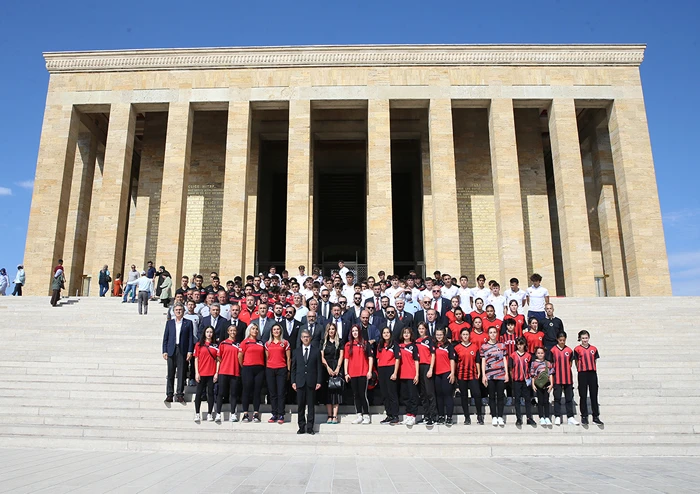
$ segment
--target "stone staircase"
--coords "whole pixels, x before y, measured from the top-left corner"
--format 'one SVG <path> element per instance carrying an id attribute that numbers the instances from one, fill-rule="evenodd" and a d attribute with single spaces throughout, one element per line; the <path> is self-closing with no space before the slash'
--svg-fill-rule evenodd
<path id="1" fill-rule="evenodd" d="M 349 424 L 354 411 L 350 406 L 341 407 L 341 423 L 337 425 L 320 424 L 316 436 L 296 436 L 296 407 L 289 406 L 285 425 L 266 423 L 268 407 L 263 407 L 263 424 L 193 423 L 193 403 L 163 405 L 166 365 L 160 355 L 165 310 L 152 302 L 148 316 L 138 316 L 136 306 L 108 298 L 63 299 L 61 308 L 52 308 L 47 297 L 4 297 L 0 299 L 0 339 L 5 350 L 0 366 L 0 447 L 34 447 L 106 450 L 232 452 L 251 454 L 271 454 L 454 457 L 526 456 L 537 455 L 576 456 L 677 456 L 700 455 L 700 353 L 695 345 L 699 332 L 691 314 L 700 313 L 700 298 L 639 298 L 555 299 L 556 314 L 563 319 L 573 348 L 578 330 L 588 328 L 601 354 L 599 369 L 601 414 L 606 426 L 515 427 L 511 409 L 505 428 L 470 425 L 437 426 L 380 426 L 381 407 L 373 407 L 373 424 L 364 426 Z M 317 407 L 317 423 L 326 419 L 325 407 Z"/>

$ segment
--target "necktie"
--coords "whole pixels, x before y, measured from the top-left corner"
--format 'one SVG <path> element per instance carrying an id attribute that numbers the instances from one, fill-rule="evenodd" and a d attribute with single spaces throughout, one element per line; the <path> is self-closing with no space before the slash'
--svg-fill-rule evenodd
<path id="1" fill-rule="evenodd" d="M 308 362 L 308 347 L 305 347 L 304 350 L 304 358 L 305 362 Z"/>
<path id="2" fill-rule="evenodd" d="M 436 300 L 435 299 L 433 309 L 437 311 L 438 309 L 438 301 Z"/>
<path id="3" fill-rule="evenodd" d="M 393 331 L 393 321 L 390 321 L 389 323 L 389 327 L 390 331 Z"/>
<path id="4" fill-rule="evenodd" d="M 375 305 L 376 308 L 381 307 L 379 298 L 376 298 Z"/>
<path id="5" fill-rule="evenodd" d="M 403 312 L 400 312 L 399 314 L 399 318 L 402 322 L 403 318 Z"/>
<path id="6" fill-rule="evenodd" d="M 432 336 L 434 333 L 434 323 L 430 323 L 430 335 Z"/>

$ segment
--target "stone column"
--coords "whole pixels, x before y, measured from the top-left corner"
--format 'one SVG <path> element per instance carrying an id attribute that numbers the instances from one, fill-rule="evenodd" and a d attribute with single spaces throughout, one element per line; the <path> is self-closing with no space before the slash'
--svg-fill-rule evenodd
<path id="1" fill-rule="evenodd" d="M 511 277 L 515 276 L 522 280 L 527 280 L 527 267 L 523 215 L 513 105 L 512 99 L 493 99 L 490 104 L 489 117 L 490 154 L 496 216 L 497 245 L 500 261 L 500 284 L 505 287 Z"/>
<path id="2" fill-rule="evenodd" d="M 390 111 L 389 100 L 368 100 L 367 180 L 367 274 L 375 275 L 379 270 L 384 270 L 388 273 L 394 273 L 393 243 L 392 192 L 391 140 Z"/>
<path id="3" fill-rule="evenodd" d="M 254 273 L 255 269 L 257 242 L 256 236 L 257 228 L 258 177 L 259 169 L 260 138 L 257 134 L 251 136 L 250 140 L 249 169 L 247 174 L 246 191 L 247 202 L 246 203 L 246 242 L 243 274 Z"/>
<path id="4" fill-rule="evenodd" d="M 304 265 L 308 268 L 312 267 L 310 231 L 313 227 L 313 221 L 310 221 L 309 215 L 311 210 L 310 199 L 312 192 L 310 188 L 312 170 L 310 164 L 310 157 L 311 137 L 310 130 L 311 106 L 309 100 L 290 100 L 289 105 L 288 177 L 285 268 L 293 273 L 299 265 Z"/>
<path id="5" fill-rule="evenodd" d="M 163 265 L 169 271 L 173 278 L 173 284 L 177 285 L 178 281 L 182 274 L 182 265 L 187 206 L 187 195 L 189 180 L 191 142 L 192 140 L 193 112 L 189 101 L 169 103 L 165 151 L 161 192 L 160 219 L 157 245 L 156 266 Z"/>
<path id="6" fill-rule="evenodd" d="M 230 279 L 237 275 L 245 277 L 247 219 L 247 181 L 250 170 L 249 164 L 250 136 L 250 103 L 246 101 L 230 101 L 228 115 L 224 185 L 224 190 L 221 232 L 221 248 L 226 254 L 221 256 L 220 271 L 221 276 Z"/>
<path id="7" fill-rule="evenodd" d="M 573 99 L 554 99 L 551 104 L 549 115 L 549 123 L 553 168 L 559 224 L 566 295 L 580 297 L 595 296 L 595 287 L 583 174 L 575 107 Z"/>
<path id="8" fill-rule="evenodd" d="M 66 288 L 69 295 L 75 295 L 76 291 L 80 291 L 85 259 L 85 252 L 91 203 L 98 142 L 96 138 L 91 132 L 87 131 L 79 134 L 74 162 L 73 179 L 70 194 L 64 251 L 63 255 L 67 278 Z"/>
<path id="9" fill-rule="evenodd" d="M 437 264 L 435 256 L 435 246 L 433 216 L 433 202 L 431 176 L 430 151 L 430 141 L 428 129 L 428 123 L 426 119 L 421 119 L 421 128 L 427 131 L 421 131 L 421 160 L 422 182 L 423 206 L 422 214 L 424 257 L 424 262 L 425 272 L 422 276 L 427 276 L 430 268 L 434 271 Z"/>
<path id="10" fill-rule="evenodd" d="M 625 296 L 627 292 L 626 288 L 623 255 L 621 247 L 615 191 L 615 183 L 609 133 L 607 127 L 596 127 L 589 137 L 594 175 L 597 183 L 598 198 L 597 207 L 604 272 L 606 276 L 605 282 L 608 296 Z"/>
<path id="11" fill-rule="evenodd" d="M 26 277 L 26 286 L 23 293 L 27 295 L 45 295 L 51 291 L 52 269 L 63 254 L 69 200 L 80 120 L 78 112 L 70 105 L 46 105 L 44 117 L 28 225 L 24 262 Z"/>
<path id="12" fill-rule="evenodd" d="M 609 109 L 609 128 L 616 187 L 619 200 L 620 219 L 629 286 L 630 296 L 655 296 L 672 294 L 664 234 L 644 102 L 640 99 L 616 99 Z"/>
<path id="13" fill-rule="evenodd" d="M 452 107 L 450 99 L 431 99 L 429 113 L 429 133 L 431 184 L 432 189 L 435 265 L 427 268 L 427 273 L 432 273 L 433 270 L 438 269 L 455 277 L 459 277 L 461 271 L 459 234 L 458 227 L 454 146 L 453 133 Z"/>
<path id="14" fill-rule="evenodd" d="M 92 293 L 98 293 L 98 275 L 102 265 L 107 264 L 113 277 L 118 272 L 123 272 L 123 260 L 126 240 L 125 238 L 130 187 L 136 114 L 130 103 L 111 104 L 101 189 L 99 195 L 98 229 L 95 245 L 97 254 L 93 259 L 93 264 L 88 272 L 92 277 Z"/>

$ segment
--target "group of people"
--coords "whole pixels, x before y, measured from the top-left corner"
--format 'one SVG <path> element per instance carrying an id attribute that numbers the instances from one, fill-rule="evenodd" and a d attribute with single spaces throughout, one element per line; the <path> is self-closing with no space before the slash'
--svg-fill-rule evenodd
<path id="1" fill-rule="evenodd" d="M 520 289 L 518 279 L 510 279 L 510 288 L 501 294 L 499 283 L 479 274 L 473 288 L 465 275 L 458 280 L 439 272 L 423 280 L 413 272 L 404 278 L 379 273 L 359 282 L 341 260 L 337 271 L 325 278 L 315 269 L 309 277 L 302 265 L 294 278 L 271 267 L 269 274 L 231 279 L 223 287 L 217 273 L 211 273 L 208 286 L 204 286 L 202 275 L 184 276 L 168 311 L 162 349 L 168 368 L 165 402 L 184 402 L 185 384 L 195 385 L 195 421 L 202 421 L 201 401 L 207 399 L 207 420 L 221 422 L 223 401 L 231 403 L 230 422 L 238 422 L 238 401 L 243 422 L 261 422 L 260 404 L 265 385 L 271 410 L 270 423 L 284 423 L 285 407 L 296 394 L 299 434 L 314 433 L 314 407 L 319 401 L 327 406 L 327 423 L 338 423 L 338 407 L 346 396 L 353 401 L 357 414 L 352 424 L 371 424 L 369 393 L 382 400 L 386 414 L 381 424 L 454 424 L 455 396 L 459 397 L 465 424 L 471 424 L 471 408 L 475 410 L 477 424 L 484 424 L 484 405 L 488 405 L 493 426 L 505 426 L 504 406 L 514 406 L 517 427 L 525 422 L 534 427 L 533 405 L 537 409 L 540 426 L 561 425 L 565 414 L 568 425 L 579 425 L 574 409 L 573 365 L 577 371 L 581 423 L 588 424 L 589 416 L 601 426 L 596 365 L 599 354 L 587 331 L 580 331 L 574 350 L 568 344 L 563 322 L 556 317 L 540 275 L 532 274 L 527 290 Z M 550 412 L 550 394 L 554 397 L 553 418 Z M 398 405 L 403 404 L 405 412 L 401 421 Z"/>
<path id="2" fill-rule="evenodd" d="M 11 296 L 22 296 L 22 287 L 24 286 L 26 278 L 23 265 L 18 265 L 16 275 L 13 282 L 15 286 Z M 6 296 L 10 285 L 10 279 L 5 268 L 0 268 L 0 296 Z"/>

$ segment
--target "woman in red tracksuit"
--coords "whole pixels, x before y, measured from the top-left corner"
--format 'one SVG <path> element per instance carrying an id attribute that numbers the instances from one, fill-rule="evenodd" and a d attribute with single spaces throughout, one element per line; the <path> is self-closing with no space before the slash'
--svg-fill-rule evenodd
<path id="1" fill-rule="evenodd" d="M 437 329 L 435 333 L 436 344 L 435 345 L 435 381 L 436 397 L 438 418 L 437 420 L 438 424 L 444 424 L 451 426 L 453 422 L 452 416 L 454 408 L 453 389 L 453 385 L 455 381 L 455 356 L 453 345 L 448 341 L 445 329 Z"/>
<path id="2" fill-rule="evenodd" d="M 401 424 L 411 426 L 416 424 L 416 416 L 418 409 L 418 392 L 417 385 L 419 381 L 419 353 L 414 338 L 413 331 L 409 326 L 402 329 L 402 341 L 399 345 L 401 352 L 399 375 L 400 381 L 400 397 L 405 406 L 406 411 L 406 415 Z"/>
<path id="3" fill-rule="evenodd" d="M 355 405 L 357 413 L 357 418 L 351 423 L 356 424 L 371 424 L 371 419 L 369 413 L 369 403 L 367 397 L 367 388 L 369 379 L 371 379 L 374 360 L 371 351 L 371 347 L 369 343 L 363 339 L 362 331 L 358 325 L 352 325 L 350 332 L 349 341 L 346 343 L 344 351 L 344 369 L 346 382 L 350 382 L 353 392 Z"/>
<path id="4" fill-rule="evenodd" d="M 435 346 L 433 340 L 428 334 L 427 325 L 422 322 L 417 325 L 418 331 L 418 337 L 415 341 L 419 354 L 420 359 L 419 374 L 419 395 L 423 410 L 423 421 L 415 421 L 420 424 L 424 421 L 426 425 L 431 426 L 437 419 L 437 411 L 435 395 L 434 370 L 435 360 Z"/>
<path id="5" fill-rule="evenodd" d="M 218 414 L 217 419 L 221 420 L 222 412 L 223 399 L 228 393 L 231 409 L 229 422 L 237 422 L 238 418 L 236 414 L 237 396 L 238 390 L 240 383 L 240 365 L 238 357 L 240 350 L 240 346 L 235 342 L 236 338 L 236 327 L 231 325 L 228 329 L 228 338 L 219 344 L 219 374 L 218 378 L 219 386 L 219 392 L 217 398 L 217 410 Z"/>
<path id="6" fill-rule="evenodd" d="M 291 368 L 291 351 L 289 342 L 284 339 L 282 327 L 280 324 L 274 324 L 271 328 L 269 341 L 264 342 L 266 358 L 266 371 L 267 385 L 270 396 L 270 402 L 272 410 L 272 415 L 268 422 L 284 424 L 286 386 L 289 376 Z"/>
<path id="7" fill-rule="evenodd" d="M 214 384 L 217 380 L 219 367 L 218 356 L 218 349 L 215 341 L 213 328 L 209 326 L 203 332 L 199 342 L 195 346 L 193 355 L 194 357 L 195 379 L 197 383 L 197 388 L 195 398 L 195 422 L 199 423 L 201 420 L 200 407 L 201 409 L 201 395 L 205 388 L 207 392 L 208 412 L 208 419 L 211 423 L 215 420 L 214 405 Z M 220 417 L 216 420 L 220 423 Z"/>
<path id="8" fill-rule="evenodd" d="M 471 324 L 464 319 L 464 312 L 461 307 L 457 307 L 454 311 L 455 320 L 449 324 L 448 338 L 455 344 L 460 342 L 460 336 L 462 329 L 471 329 Z"/>
<path id="9" fill-rule="evenodd" d="M 400 423 L 398 418 L 399 412 L 397 386 L 401 354 L 398 344 L 394 340 L 389 328 L 383 328 L 381 336 L 381 341 L 379 341 L 376 350 L 376 362 L 379 382 L 379 386 L 383 396 L 386 414 L 386 418 L 379 423 L 383 424 L 389 424 L 394 425 Z"/>
<path id="10" fill-rule="evenodd" d="M 242 406 L 244 414 L 241 422 L 250 422 L 250 418 L 248 412 L 248 408 L 252 394 L 253 407 L 254 411 L 252 422 L 260 422 L 260 415 L 259 410 L 261 398 L 262 383 L 265 376 L 265 349 L 263 344 L 259 339 L 259 327 L 255 324 L 250 324 L 246 330 L 245 339 L 240 343 L 241 351 L 239 354 L 239 362 L 241 366 L 242 384 Z"/>
<path id="11" fill-rule="evenodd" d="M 505 315 L 503 321 L 504 327 L 508 319 L 512 319 L 516 321 L 514 331 L 517 337 L 522 336 L 526 325 L 526 323 L 524 315 L 519 313 L 518 312 L 519 305 L 517 300 L 511 300 L 508 306 L 508 311 Z"/>

